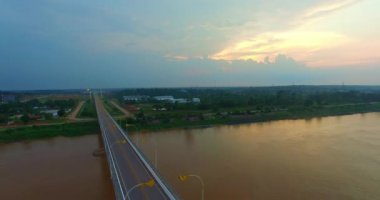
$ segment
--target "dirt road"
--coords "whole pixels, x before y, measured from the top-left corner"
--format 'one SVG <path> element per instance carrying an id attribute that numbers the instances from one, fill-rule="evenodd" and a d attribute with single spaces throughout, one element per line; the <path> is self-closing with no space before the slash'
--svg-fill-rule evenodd
<path id="1" fill-rule="evenodd" d="M 110 101 L 113 106 L 114 106 L 122 112 L 125 116 L 126 117 L 132 117 L 132 114 L 131 113 L 120 106 L 115 102 L 114 101 Z"/>
<path id="2" fill-rule="evenodd" d="M 86 101 L 81 101 L 73 111 L 69 114 L 67 118 L 70 120 L 74 120 L 78 119 L 76 117 L 81 109 L 83 105 L 85 102 Z"/>

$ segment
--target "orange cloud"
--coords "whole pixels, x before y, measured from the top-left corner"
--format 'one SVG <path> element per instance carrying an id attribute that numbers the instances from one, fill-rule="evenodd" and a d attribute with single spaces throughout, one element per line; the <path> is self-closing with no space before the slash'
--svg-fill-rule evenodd
<path id="1" fill-rule="evenodd" d="M 278 54 L 285 54 L 294 58 L 300 61 L 304 60 L 315 52 L 323 48 L 331 48 L 346 42 L 348 38 L 340 34 L 329 32 L 313 32 L 309 31 L 295 30 L 296 31 L 274 32 L 270 32 L 261 34 L 249 39 L 243 39 L 208 57 L 215 60 L 253 60 L 259 62 L 273 61 Z"/>
<path id="2" fill-rule="evenodd" d="M 356 38 L 349 36 L 349 33 L 345 34 L 335 30 L 329 30 L 318 28 L 319 24 L 326 22 L 330 18 L 325 18 L 335 12 L 353 5 L 364 0 L 335 0 L 315 6 L 301 13 L 294 21 L 289 23 L 289 29 L 278 31 L 268 31 L 258 34 L 254 34 L 250 37 L 246 35 L 242 36 L 238 36 L 223 49 L 209 56 L 210 59 L 231 61 L 236 60 L 253 60 L 257 62 L 269 62 L 274 60 L 277 55 L 284 54 L 293 58 L 310 66 L 323 66 L 334 65 L 338 65 L 338 61 L 334 58 L 336 53 L 331 50 L 339 51 L 340 58 L 342 64 L 349 62 L 344 62 L 344 53 L 347 48 L 354 48 L 360 46 L 360 42 L 358 43 Z M 362 56 L 347 55 L 346 61 L 354 58 L 362 61 L 369 57 L 361 53 L 357 54 Z M 330 52 L 330 58 L 322 52 Z M 348 63 L 353 63 L 352 61 Z"/>
<path id="3" fill-rule="evenodd" d="M 166 58 L 170 60 L 179 61 L 185 61 L 191 59 L 187 56 L 181 55 L 172 55 L 168 54 L 164 56 L 166 57 L 164 58 Z"/>
<path id="4" fill-rule="evenodd" d="M 305 19 L 318 18 L 334 12 L 340 10 L 357 3 L 363 0 L 341 0 L 339 1 L 334 1 L 324 4 L 319 5 L 307 10 L 304 14 L 302 18 Z"/>

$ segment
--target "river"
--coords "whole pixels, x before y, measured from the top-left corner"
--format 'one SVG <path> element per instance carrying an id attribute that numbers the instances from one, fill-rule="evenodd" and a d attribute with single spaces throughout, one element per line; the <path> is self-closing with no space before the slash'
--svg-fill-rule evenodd
<path id="1" fill-rule="evenodd" d="M 158 169 L 182 199 L 200 199 L 201 189 L 200 183 L 194 178 L 184 182 L 179 181 L 176 176 L 184 174 L 195 174 L 201 176 L 205 184 L 205 199 L 225 200 L 232 199 L 293 199 L 379 199 L 380 195 L 380 113 L 369 113 L 343 116 L 316 118 L 305 120 L 285 120 L 269 122 L 226 126 L 219 126 L 210 128 L 189 130 L 177 130 L 154 133 L 138 133 L 133 135 L 133 139 L 141 148 L 154 164 L 156 148 Z"/>
<path id="2" fill-rule="evenodd" d="M 95 149 L 99 148 L 101 139 L 96 135 L 88 135 L 86 136 L 68 138 L 62 137 L 33 141 L 11 143 L 11 144 L 0 145 L 0 199 L 5 200 L 40 200 L 44 199 L 65 200 L 79 199 L 84 200 L 91 200 L 114 199 L 113 191 L 107 164 L 104 157 L 94 157 L 92 154 Z"/>
<path id="3" fill-rule="evenodd" d="M 286 120 L 238 125 L 225 125 L 202 129 L 174 130 L 151 133 L 137 133 L 131 134 L 132 139 L 143 151 L 148 158 L 155 164 L 155 152 L 157 152 L 157 168 L 178 195 L 184 200 L 201 199 L 201 186 L 197 179 L 191 178 L 183 182 L 178 180 L 177 175 L 195 174 L 200 176 L 205 184 L 205 199 L 225 200 L 266 199 L 379 199 L 380 192 L 380 113 L 369 113 L 343 116 L 316 118 L 305 120 Z M 104 157 L 92 157 L 92 152 L 101 145 L 97 134 L 73 138 L 60 137 L 44 140 L 6 144 L 0 146 L 0 199 L 114 199 L 107 166 Z"/>

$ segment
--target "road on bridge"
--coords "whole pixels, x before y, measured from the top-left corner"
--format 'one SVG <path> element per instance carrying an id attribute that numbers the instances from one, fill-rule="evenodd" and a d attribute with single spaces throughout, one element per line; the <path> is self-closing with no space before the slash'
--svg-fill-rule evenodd
<path id="1" fill-rule="evenodd" d="M 112 167 L 115 169 L 112 175 L 114 184 L 114 188 L 117 199 L 128 199 L 126 194 L 130 191 L 129 195 L 131 200 L 140 199 L 155 200 L 168 199 L 176 199 L 164 182 L 157 174 L 155 170 L 145 159 L 141 159 L 142 153 L 133 144 L 124 131 L 121 130 L 116 123 L 105 109 L 101 100 L 98 96 L 95 96 L 95 103 L 98 114 L 98 118 L 102 131 L 104 145 L 109 151 L 108 160 L 113 160 L 113 163 L 108 163 L 110 168 Z M 137 187 L 136 189 L 130 190 L 130 189 L 138 184 L 149 181 L 154 179 L 155 183 L 152 187 L 147 186 Z"/>

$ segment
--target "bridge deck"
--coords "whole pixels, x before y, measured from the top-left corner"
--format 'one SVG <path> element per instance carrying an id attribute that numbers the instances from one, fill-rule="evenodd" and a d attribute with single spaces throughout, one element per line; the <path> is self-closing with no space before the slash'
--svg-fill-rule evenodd
<path id="1" fill-rule="evenodd" d="M 117 199 L 127 199 L 127 194 L 130 189 L 137 184 L 148 181 L 152 179 L 157 183 L 152 187 L 139 187 L 133 190 L 130 194 L 131 199 L 153 199 L 157 200 L 164 199 L 176 199 L 168 188 L 143 156 L 130 140 L 126 134 L 115 122 L 105 109 L 99 97 L 95 96 L 95 102 L 98 115 L 98 118 L 102 133 L 106 153 L 113 180 L 115 193 Z M 121 143 L 122 140 L 127 140 L 127 143 Z"/>

